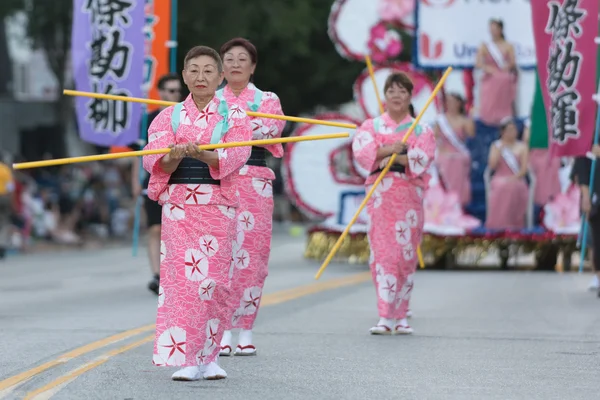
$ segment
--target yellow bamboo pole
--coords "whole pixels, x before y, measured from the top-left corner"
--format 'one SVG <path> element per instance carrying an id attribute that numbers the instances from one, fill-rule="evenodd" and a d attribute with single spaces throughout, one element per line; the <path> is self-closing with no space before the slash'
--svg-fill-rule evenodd
<path id="1" fill-rule="evenodd" d="M 375 90 L 375 92 L 381 114 L 383 114 L 385 111 L 382 100 L 381 99 L 376 81 L 374 71 L 372 64 L 371 59 L 369 55 L 365 55 L 365 59 L 370 77 Z"/>
<path id="2" fill-rule="evenodd" d="M 351 227 L 356 221 L 370 198 L 373 194 L 377 186 L 382 180 L 393 164 L 397 155 L 393 154 L 387 164 L 373 184 L 371 189 L 367 194 L 353 217 L 342 234 L 340 236 L 319 270 L 314 278 L 318 280 L 333 258 L 335 254 L 339 249 L 343 241 L 348 234 Z M 401 141 L 405 143 L 410 135 L 417 125 L 427 108 L 434 99 L 437 94 L 442 87 L 445 81 L 452 70 L 450 66 L 445 72 L 436 86 L 424 107 L 419 114 Z"/>
<path id="3" fill-rule="evenodd" d="M 371 59 L 369 55 L 365 55 L 365 59 L 368 69 L 374 88 L 379 106 L 380 112 L 382 115 L 385 111 L 384 106 L 379 94 L 378 86 L 375 78 L 374 71 L 372 64 Z M 425 265 L 420 243 L 416 250 L 419 266 L 421 269 L 425 269 Z"/>
<path id="4" fill-rule="evenodd" d="M 66 158 L 20 163 L 13 164 L 13 169 L 17 170 L 52 166 L 115 159 L 140 156 L 158 154 L 165 154 L 169 152 L 170 148 L 162 148 L 162 149 L 134 151 L 96 155 Z M 301 136 L 282 138 L 256 140 L 240 142 L 222 143 L 206 145 L 200 145 L 199 148 L 203 150 L 212 150 L 220 148 L 226 148 L 248 146 L 257 146 L 270 145 L 283 143 L 330 139 L 345 138 L 351 136 L 346 132 L 341 133 L 336 133 L 319 135 Z"/>
<path id="5" fill-rule="evenodd" d="M 163 106 L 171 106 L 177 104 L 176 102 L 130 97 L 79 91 L 69 90 L 64 90 L 63 95 L 103 99 L 108 100 L 131 102 Z M 297 117 L 295 117 L 246 111 L 246 115 L 253 117 L 266 118 L 282 120 L 301 123 L 316 124 L 335 127 L 339 127 L 349 129 L 355 129 L 357 125 L 346 123 L 342 123 Z"/>

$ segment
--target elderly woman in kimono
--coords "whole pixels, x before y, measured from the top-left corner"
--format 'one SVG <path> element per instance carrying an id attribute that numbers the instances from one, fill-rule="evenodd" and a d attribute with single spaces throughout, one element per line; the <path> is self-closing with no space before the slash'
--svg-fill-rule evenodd
<path id="1" fill-rule="evenodd" d="M 369 219 L 368 237 L 371 251 L 370 266 L 378 297 L 379 322 L 370 330 L 371 334 L 410 334 L 414 331 L 408 324 L 406 317 L 417 261 L 416 251 L 421 241 L 424 221 L 423 208 L 423 194 L 429 180 L 428 169 L 434 157 L 436 143 L 433 131 L 427 126 L 418 124 L 405 145 L 401 141 L 414 120 L 409 113 L 412 95 L 413 83 L 405 73 L 399 72 L 390 75 L 385 82 L 384 89 L 387 112 L 376 118 L 365 121 L 354 136 L 352 145 L 353 157 L 362 168 L 371 172 L 365 183 L 368 191 L 392 154 L 397 154 L 395 163 L 377 188 L 367 204 Z"/>
<path id="2" fill-rule="evenodd" d="M 162 205 L 163 217 L 161 236 L 160 282 L 153 363 L 160 366 L 180 366 L 184 368 L 174 373 L 172 380 L 222 379 L 228 375 L 217 363 L 222 335 L 231 316 L 229 300 L 231 294 L 229 271 L 233 243 L 236 233 L 236 209 L 239 205 L 236 181 L 237 173 L 250 157 L 251 147 L 236 147 L 214 151 L 199 150 L 198 145 L 246 141 L 252 140 L 251 122 L 244 111 L 216 96 L 215 92 L 223 80 L 223 65 L 219 54 L 211 48 L 200 46 L 190 49 L 184 60 L 183 80 L 191 93 L 183 102 L 162 111 L 154 120 L 149 129 L 149 140 L 146 150 L 171 147 L 170 153 L 144 156 L 143 165 L 150 174 L 148 196 Z"/>
<path id="3" fill-rule="evenodd" d="M 493 173 L 490 184 L 490 193 L 488 193 L 487 216 L 485 226 L 490 229 L 503 229 L 517 230 L 525 227 L 527 209 L 529 197 L 528 187 L 525 179 L 528 169 L 528 150 L 526 145 L 517 139 L 517 128 L 513 119 L 509 118 L 504 120 L 500 130 L 500 139 L 492 143 L 489 154 L 488 167 Z"/>
<path id="4" fill-rule="evenodd" d="M 281 144 L 267 146 L 253 146 L 250 158 L 237 176 L 240 205 L 237 209 L 238 233 L 234 246 L 230 274 L 232 278 L 232 318 L 226 322 L 226 329 L 221 342 L 221 355 L 228 356 L 232 354 L 232 328 L 241 328 L 235 355 L 249 356 L 257 354 L 252 338 L 252 331 L 260 303 L 263 288 L 268 272 L 268 264 L 271 246 L 273 203 L 272 181 L 276 178 L 274 172 L 267 167 L 266 158 L 268 153 L 280 159 L 283 155 L 283 148 Z M 251 81 L 257 64 L 257 50 L 251 42 L 242 38 L 235 38 L 224 44 L 220 51 L 224 64 L 224 71 L 227 85 L 216 93 L 219 98 L 224 98 L 227 103 L 246 110 L 283 115 L 279 98 L 273 92 L 264 92 L 256 87 Z M 266 139 L 280 137 L 286 121 L 272 119 L 252 118 L 253 139 Z"/>

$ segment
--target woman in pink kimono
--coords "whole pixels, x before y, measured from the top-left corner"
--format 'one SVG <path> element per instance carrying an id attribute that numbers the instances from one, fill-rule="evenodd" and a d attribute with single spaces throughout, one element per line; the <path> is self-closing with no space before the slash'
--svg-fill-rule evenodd
<path id="1" fill-rule="evenodd" d="M 223 379 L 227 374 L 217 363 L 222 335 L 231 316 L 229 304 L 230 292 L 229 268 L 236 231 L 235 209 L 239 206 L 236 183 L 237 173 L 250 157 L 251 147 L 237 147 L 212 151 L 199 150 L 196 145 L 248 141 L 252 138 L 251 123 L 244 110 L 215 96 L 215 92 L 223 79 L 223 65 L 219 54 L 211 48 L 200 46 L 191 49 L 185 57 L 183 77 L 190 93 L 185 101 L 162 111 L 154 120 L 149 129 L 147 150 L 171 147 L 170 153 L 144 156 L 143 165 L 150 174 L 148 196 L 162 205 L 161 256 L 160 281 L 153 363 L 159 366 L 180 366 L 185 367 L 172 375 L 173 380 Z"/>
<path id="2" fill-rule="evenodd" d="M 525 144 L 517 140 L 517 127 L 511 118 L 501 126 L 501 138 L 491 145 L 488 163 L 488 167 L 493 173 L 490 184 L 490 193 L 488 193 L 487 216 L 485 226 L 490 229 L 503 229 L 517 230 L 525 227 L 526 215 L 529 199 L 528 187 L 525 179 L 528 169 L 528 150 Z"/>
<path id="3" fill-rule="evenodd" d="M 471 187 L 470 183 L 471 163 L 470 153 L 464 143 L 466 137 L 473 137 L 475 132 L 473 121 L 466 116 L 463 99 L 458 94 L 449 94 L 446 98 L 446 112 L 440 115 L 434 127 L 434 131 L 437 141 L 437 151 L 436 164 L 447 191 L 456 193 L 459 197 L 460 205 L 464 208 L 471 200 Z"/>
<path id="4" fill-rule="evenodd" d="M 387 112 L 379 117 L 365 121 L 353 137 L 352 148 L 354 160 L 364 169 L 371 172 L 365 183 L 367 192 L 393 153 L 398 154 L 394 165 L 378 186 L 367 204 L 369 219 L 368 237 L 371 251 L 370 266 L 378 297 L 379 322 L 370 330 L 371 334 L 410 334 L 414 331 L 407 323 L 407 310 L 417 264 L 416 251 L 421 241 L 424 220 L 423 209 L 423 194 L 429 179 L 428 168 L 435 155 L 435 136 L 429 127 L 418 125 L 404 145 L 402 139 L 414 120 L 409 114 L 413 84 L 406 74 L 399 72 L 389 76 L 384 85 Z"/>
<path id="5" fill-rule="evenodd" d="M 279 144 L 267 146 L 253 146 L 250 158 L 237 177 L 240 205 L 237 209 L 238 232 L 233 251 L 231 268 L 232 286 L 231 309 L 233 316 L 228 322 L 221 343 L 221 355 L 229 356 L 232 352 L 232 328 L 241 328 L 235 355 L 256 355 L 256 350 L 252 338 L 252 330 L 257 314 L 264 284 L 267 276 L 272 234 L 273 199 L 272 184 L 276 174 L 266 164 L 267 152 L 280 159 L 283 155 L 283 146 Z M 224 44 L 221 49 L 227 86 L 217 92 L 217 96 L 225 98 L 227 104 L 233 104 L 242 109 L 264 113 L 284 115 L 278 96 L 271 92 L 263 92 L 250 82 L 255 70 L 257 61 L 257 52 L 255 46 L 246 39 L 236 38 Z M 253 139 L 266 139 L 280 137 L 286 121 L 272 119 L 252 118 Z"/>
<path id="6" fill-rule="evenodd" d="M 560 157 L 551 157 L 548 149 L 542 149 L 536 148 L 529 150 L 529 162 L 533 173 L 536 179 L 534 197 L 534 203 L 540 206 L 544 206 L 555 196 L 561 193 L 561 186 L 559 178 L 559 171 L 561 167 L 561 161 Z M 525 130 L 523 134 L 523 140 L 525 144 L 529 144 L 530 134 L 530 119 L 525 121 Z"/>
<path id="7" fill-rule="evenodd" d="M 503 22 L 499 20 L 490 20 L 490 32 L 492 40 L 481 45 L 476 56 L 476 67 L 484 72 L 480 82 L 479 97 L 479 119 L 487 125 L 498 126 L 504 118 L 514 116 L 514 104 L 517 92 L 517 71 L 514 47 L 504 39 Z"/>

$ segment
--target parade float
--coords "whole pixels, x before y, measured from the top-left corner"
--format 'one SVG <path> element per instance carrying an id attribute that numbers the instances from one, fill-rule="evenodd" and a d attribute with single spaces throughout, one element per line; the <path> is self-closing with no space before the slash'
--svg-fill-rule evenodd
<path id="1" fill-rule="evenodd" d="M 364 63 L 367 55 L 373 60 L 375 80 L 379 96 L 366 68 L 357 78 L 353 86 L 354 100 L 352 112 L 335 112 L 316 115 L 316 119 L 360 125 L 365 119 L 380 115 L 378 97 L 383 99 L 384 81 L 392 70 L 406 71 L 414 80 L 413 105 L 418 113 L 424 106 L 443 70 L 420 66 L 432 60 L 443 69 L 444 63 L 438 63 L 443 47 L 450 44 L 436 41 L 435 31 L 420 29 L 418 4 L 411 0 L 337 0 L 333 3 L 328 24 L 329 34 L 339 54 L 348 60 Z M 446 192 L 433 166 L 431 171 L 433 176 L 424 199 L 425 221 L 422 249 L 426 265 L 430 267 L 447 267 L 459 264 L 484 265 L 483 259 L 492 257 L 492 264 L 507 267 L 516 256 L 529 255 L 539 269 L 554 269 L 559 252 L 563 252 L 567 268 L 575 245 L 579 224 L 578 209 L 573 207 L 578 190 L 567 185 L 559 197 L 545 207 L 538 219 L 543 223 L 518 232 L 494 232 L 484 229 L 481 220 L 467 214 L 461 209 L 456 195 Z M 287 148 L 282 169 L 288 196 L 312 223 L 307 232 L 306 258 L 320 260 L 326 257 L 357 210 L 365 195 L 363 183 L 367 173 L 353 162 L 350 139 L 341 145 L 339 141 L 292 143 Z M 366 209 L 362 211 L 336 255 L 336 260 L 354 263 L 367 263 L 369 258 Z M 477 74 L 454 59 L 445 64 L 457 66 L 446 82 L 443 92 L 459 93 L 466 98 L 469 106 L 477 104 Z M 527 69 L 520 71 L 516 116 L 523 118 L 529 117 L 534 89 L 533 72 Z M 512 37 L 524 37 L 515 45 L 523 56 L 523 64 L 535 65 L 535 53 L 530 49 L 534 39 L 517 31 L 511 31 Z M 317 125 L 299 125 L 294 135 L 314 135 L 335 132 L 340 128 Z M 427 109 L 421 121 L 431 125 L 442 110 L 443 93 Z M 462 47 L 476 48 L 486 37 L 489 17 L 479 22 L 479 38 Z M 465 24 L 473 24 L 473 15 L 462 15 Z M 461 24 L 461 20 L 453 19 L 453 24 Z"/>

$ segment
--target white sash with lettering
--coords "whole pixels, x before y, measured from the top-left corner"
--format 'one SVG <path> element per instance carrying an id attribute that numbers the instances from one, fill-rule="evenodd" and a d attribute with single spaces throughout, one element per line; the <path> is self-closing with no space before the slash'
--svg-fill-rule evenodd
<path id="1" fill-rule="evenodd" d="M 440 130 L 444 135 L 451 145 L 461 152 L 466 155 L 470 154 L 467 148 L 457 136 L 449 122 L 445 116 L 442 114 L 438 116 L 437 122 Z"/>
<path id="2" fill-rule="evenodd" d="M 503 69 L 505 66 L 505 62 L 504 57 L 498 46 L 493 42 L 487 42 L 486 45 L 488 51 L 500 69 Z"/>
<path id="3" fill-rule="evenodd" d="M 515 175 L 519 174 L 521 169 L 518 161 L 514 153 L 509 149 L 505 147 L 503 147 L 501 151 L 501 154 L 504 160 L 508 166 Z M 501 144 L 498 142 L 496 142 L 496 146 L 500 148 Z"/>

